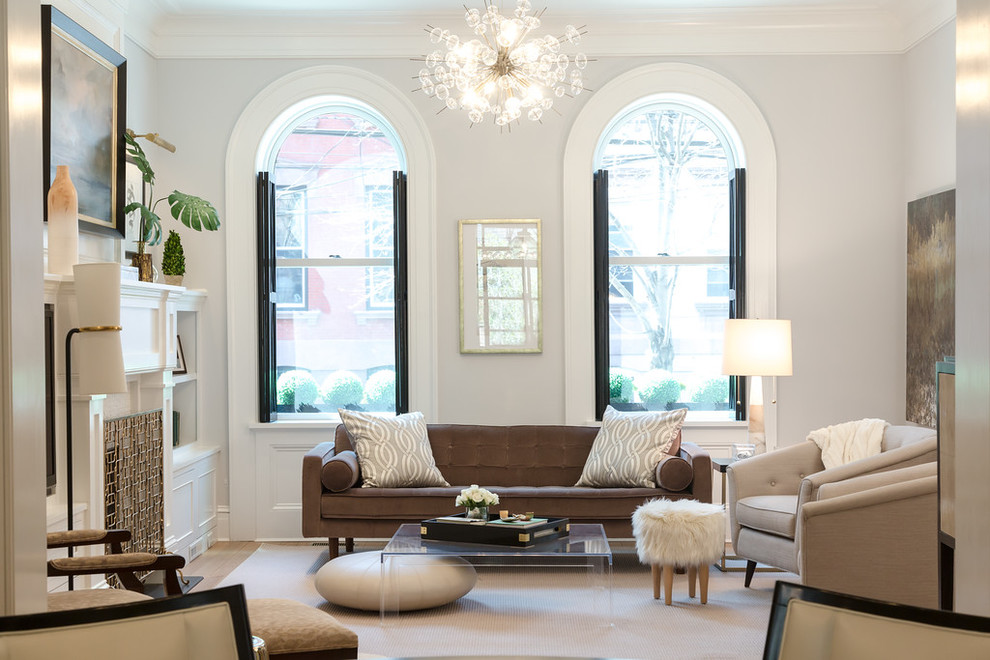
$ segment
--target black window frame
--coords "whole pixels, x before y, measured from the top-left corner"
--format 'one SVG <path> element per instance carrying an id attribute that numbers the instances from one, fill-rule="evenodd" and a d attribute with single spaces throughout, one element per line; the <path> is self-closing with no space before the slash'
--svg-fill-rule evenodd
<path id="1" fill-rule="evenodd" d="M 258 357 L 259 421 L 266 424 L 278 419 L 276 404 L 277 361 L 276 350 L 276 290 L 275 206 L 276 188 L 269 172 L 262 171 L 257 174 L 257 277 L 258 309 Z M 396 394 L 395 415 L 409 412 L 408 280 L 407 174 L 400 171 L 393 171 L 394 299 Z"/>
<path id="2" fill-rule="evenodd" d="M 593 235 L 595 374 L 595 420 L 601 420 L 604 412 L 610 401 L 609 374 L 610 365 L 609 296 L 610 285 L 609 272 L 609 217 L 608 172 L 605 168 L 593 172 Z M 737 168 L 730 172 L 729 191 L 730 198 L 729 267 L 729 318 L 745 318 L 745 301 L 746 262 L 745 255 L 745 168 Z M 746 420 L 747 403 L 744 376 L 729 376 L 729 396 L 734 405 L 735 420 L 740 421 Z"/>

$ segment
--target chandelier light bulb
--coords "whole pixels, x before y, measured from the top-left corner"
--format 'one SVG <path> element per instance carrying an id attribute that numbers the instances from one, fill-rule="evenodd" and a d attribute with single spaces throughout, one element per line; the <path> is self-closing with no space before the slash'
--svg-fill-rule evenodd
<path id="1" fill-rule="evenodd" d="M 439 27 L 427 27 L 431 42 L 438 47 L 424 58 L 426 66 L 419 70 L 417 78 L 422 92 L 442 102 L 448 110 L 466 109 L 471 125 L 491 121 L 501 128 L 525 115 L 529 121 L 541 122 L 545 112 L 551 109 L 554 97 L 575 96 L 586 89 L 582 75 L 588 61 L 583 53 L 568 55 L 561 48 L 578 44 L 585 30 L 568 24 L 560 37 L 550 34 L 537 36 L 532 33 L 541 26 L 540 17 L 545 10 L 533 14 L 531 0 L 517 0 L 513 14 L 504 16 L 496 5 L 487 1 L 484 9 L 466 9 L 463 20 L 475 37 L 463 41 L 459 36 Z"/>

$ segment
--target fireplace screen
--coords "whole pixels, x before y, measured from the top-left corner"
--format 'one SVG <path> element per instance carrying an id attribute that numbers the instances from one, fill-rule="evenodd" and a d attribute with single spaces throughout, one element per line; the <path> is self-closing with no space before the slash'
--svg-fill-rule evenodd
<path id="1" fill-rule="evenodd" d="M 124 546 L 124 551 L 164 553 L 164 533 L 162 411 L 156 410 L 105 421 L 104 425 L 105 447 L 104 481 L 105 485 L 105 523 L 107 529 L 130 529 L 132 540 Z M 116 577 L 107 581 L 115 587 Z"/>

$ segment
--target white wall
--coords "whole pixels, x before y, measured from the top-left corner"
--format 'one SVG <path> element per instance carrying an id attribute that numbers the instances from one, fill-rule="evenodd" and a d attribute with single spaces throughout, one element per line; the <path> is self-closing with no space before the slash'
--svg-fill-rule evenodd
<path id="1" fill-rule="evenodd" d="M 905 201 L 911 201 L 955 187 L 956 180 L 955 37 L 956 23 L 952 21 L 915 46 L 904 55 L 904 122 L 903 126 L 904 156 L 903 160 Z"/>
<path id="2" fill-rule="evenodd" d="M 801 441 L 811 428 L 868 415 L 903 422 L 905 269 L 904 128 L 904 55 L 805 55 L 680 58 L 723 74 L 747 92 L 765 114 L 778 150 L 778 316 L 794 320 L 795 376 L 778 379 L 780 445 Z M 561 215 L 563 149 L 572 120 L 586 96 L 560 104 L 563 116 L 551 116 L 541 125 L 524 125 L 502 134 L 488 125 L 469 128 L 465 116 L 447 111 L 437 114 L 438 103 L 410 90 L 410 98 L 428 126 L 437 156 L 437 222 L 438 421 L 474 423 L 559 423 L 563 421 L 563 283 L 565 258 L 561 245 L 569 224 Z M 254 231 L 254 218 L 225 218 L 223 168 L 230 132 L 241 111 L 262 88 L 289 72 L 319 63 L 311 60 L 163 60 L 158 63 L 161 90 L 183 89 L 183 93 L 161 95 L 158 129 L 180 147 L 178 153 L 159 166 L 161 181 L 215 201 L 225 222 L 218 235 L 204 234 L 186 240 L 188 285 L 208 289 L 206 373 L 210 379 L 205 409 L 224 411 L 226 391 L 227 334 L 239 331 L 225 326 L 224 241 L 228 231 Z M 518 356 L 461 355 L 458 351 L 458 309 L 456 223 L 460 218 L 539 217 L 544 221 L 544 353 Z M 413 89 L 416 64 L 406 60 L 377 59 L 336 62 L 381 76 L 401 89 Z M 647 58 L 600 58 L 588 72 L 591 88 L 647 62 Z M 209 414 L 206 422 L 210 438 L 227 438 L 223 414 Z M 256 397 L 254 383 L 232 383 L 234 395 Z M 244 434 L 251 419 L 229 433 Z"/>

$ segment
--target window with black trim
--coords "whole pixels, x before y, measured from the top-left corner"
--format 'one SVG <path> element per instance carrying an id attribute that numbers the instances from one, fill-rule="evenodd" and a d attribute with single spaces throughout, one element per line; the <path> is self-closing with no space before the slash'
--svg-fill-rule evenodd
<path id="1" fill-rule="evenodd" d="M 600 417 L 607 405 L 626 410 L 665 410 L 688 407 L 690 419 L 725 420 L 742 419 L 743 403 L 738 378 L 720 374 L 724 319 L 742 315 L 744 283 L 744 170 L 735 168 L 735 159 L 725 130 L 708 114 L 685 103 L 655 102 L 635 107 L 614 119 L 597 148 L 594 192 L 596 392 L 596 414 Z"/>
<path id="2" fill-rule="evenodd" d="M 368 107 L 357 102 L 317 108 L 282 127 L 267 171 L 259 175 L 259 345 L 262 422 L 285 417 L 332 416 L 341 408 L 389 414 L 407 410 L 407 365 L 405 287 L 405 173 L 401 146 L 389 122 Z"/>

